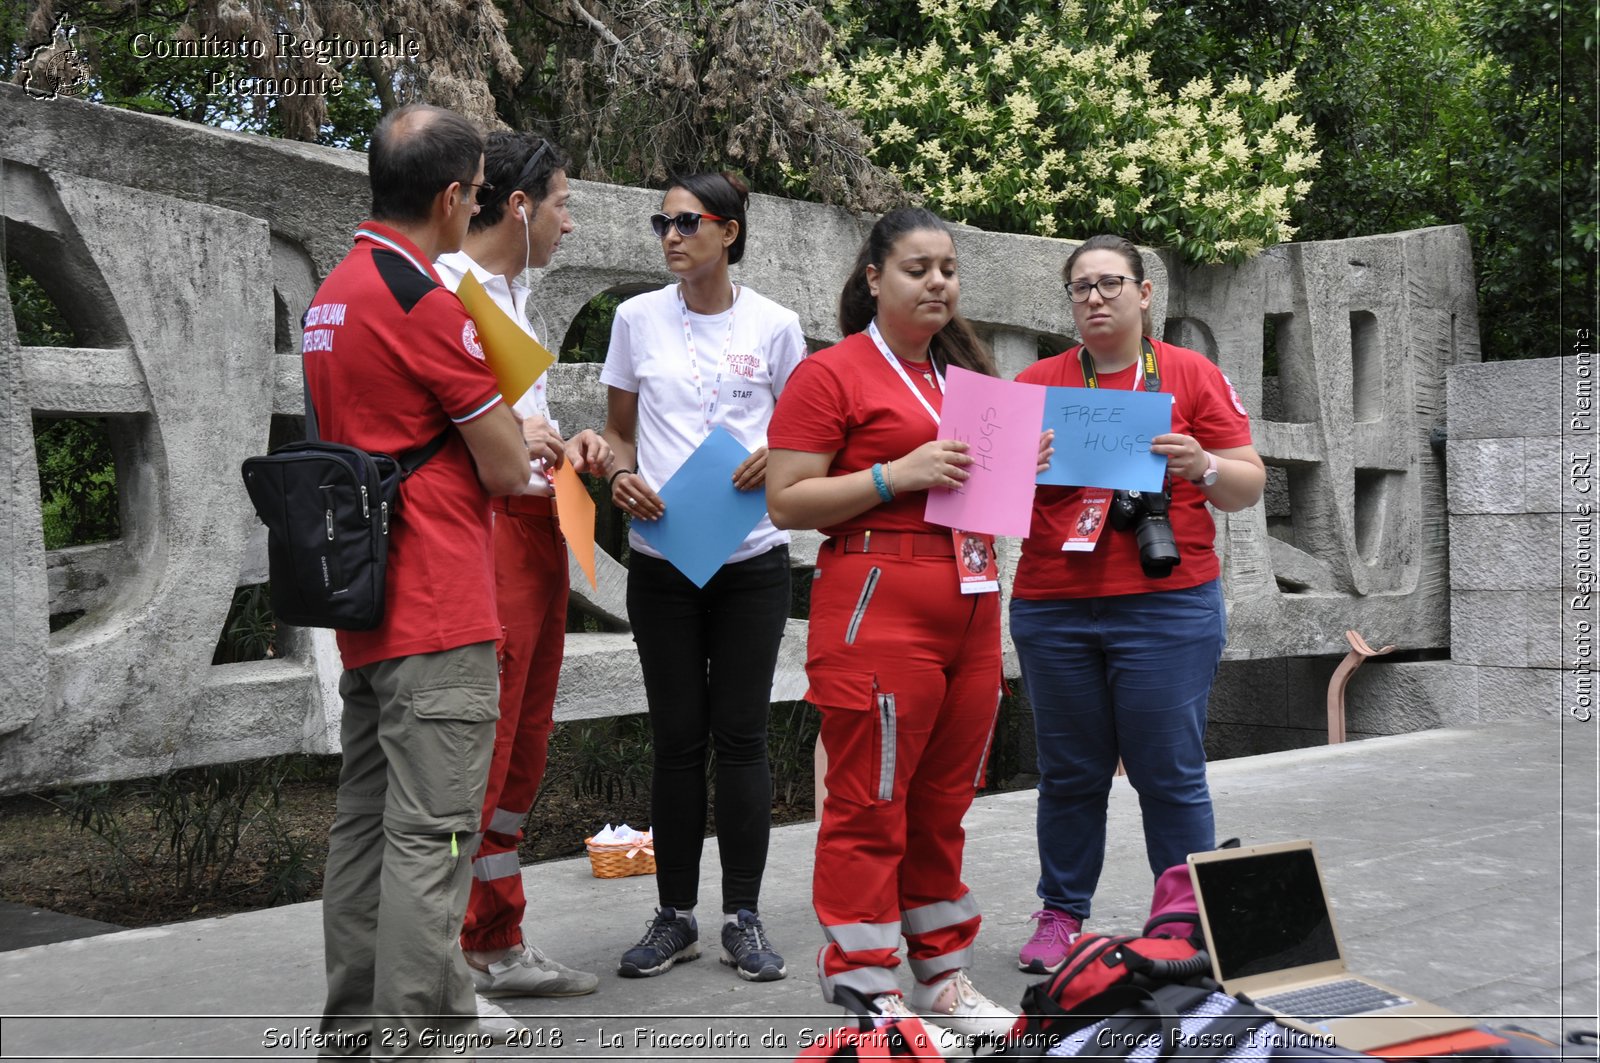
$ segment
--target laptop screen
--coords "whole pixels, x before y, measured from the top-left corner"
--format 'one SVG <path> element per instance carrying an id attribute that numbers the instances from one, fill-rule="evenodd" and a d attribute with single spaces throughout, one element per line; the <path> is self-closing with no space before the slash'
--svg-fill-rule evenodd
<path id="1" fill-rule="evenodd" d="M 1216 967 L 1222 981 L 1226 981 L 1340 959 L 1338 948 L 1313 852 L 1308 848 L 1196 863 L 1193 868 L 1211 934 Z"/>

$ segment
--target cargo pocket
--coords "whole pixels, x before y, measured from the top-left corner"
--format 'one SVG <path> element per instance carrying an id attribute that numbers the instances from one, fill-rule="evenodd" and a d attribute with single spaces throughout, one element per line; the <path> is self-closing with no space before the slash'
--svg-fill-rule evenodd
<path id="1" fill-rule="evenodd" d="M 850 766 L 850 779 L 840 781 L 862 800 L 884 802 L 893 800 L 897 764 L 897 712 L 895 694 L 879 691 L 875 673 L 841 669 L 812 667 L 808 671 L 810 686 L 806 699 L 826 710 L 849 710 L 852 717 L 860 714 L 859 727 L 852 740 L 858 748 L 871 749 L 866 761 L 856 759 Z M 835 791 L 835 771 L 845 770 L 830 758 L 828 790 Z"/>
<path id="2" fill-rule="evenodd" d="M 464 684 L 456 683 L 413 691 L 408 733 L 402 739 L 408 747 L 403 761 L 411 777 L 401 780 L 405 795 L 403 813 L 408 820 L 415 816 L 414 830 L 469 833 L 478 830 L 494 741 L 495 724 L 499 717 L 497 683 Z M 397 758 L 390 755 L 391 771 Z"/>
<path id="3" fill-rule="evenodd" d="M 874 672 L 824 666 L 807 666 L 809 686 L 805 699 L 820 707 L 867 710 L 875 705 L 876 677 Z"/>

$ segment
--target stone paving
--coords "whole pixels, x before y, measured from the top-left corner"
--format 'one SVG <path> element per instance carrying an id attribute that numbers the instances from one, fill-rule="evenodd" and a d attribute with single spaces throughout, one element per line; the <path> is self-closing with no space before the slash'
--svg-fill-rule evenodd
<path id="1" fill-rule="evenodd" d="M 1317 843 L 1347 953 L 1356 969 L 1452 1009 L 1546 1033 L 1596 1027 L 1596 727 L 1547 716 L 1219 762 L 1211 769 L 1220 833 L 1251 843 L 1309 837 Z M 115 933 L 0 953 L 0 1057 L 7 1059 L 223 1059 L 308 1057 L 323 987 L 319 906 L 316 902 L 218 919 Z M 715 949 L 657 979 L 623 980 L 612 974 L 617 957 L 640 936 L 654 904 L 654 879 L 596 880 L 582 859 L 527 868 L 529 938 L 572 966 L 605 972 L 597 994 L 567 1001 L 507 1000 L 531 1030 L 525 1051 L 490 1049 L 480 1055 L 598 1059 L 793 1058 L 807 1034 L 840 1021 L 818 996 L 813 963 L 820 936 L 808 900 L 815 827 L 802 824 L 775 830 L 762 912 L 774 942 L 789 958 L 789 978 L 778 983 L 746 984 L 717 962 Z M 986 912 L 973 979 L 1006 1004 L 1017 1001 L 1028 981 L 1014 966 L 1015 951 L 1031 929 L 1036 869 L 1031 791 L 982 798 L 967 817 L 967 879 Z M 1091 928 L 1136 931 L 1147 911 L 1150 880 L 1139 838 L 1137 797 L 1121 778 L 1113 789 L 1107 864 Z M 705 877 L 704 911 L 718 909 L 714 871 Z M 706 869 L 715 868 L 715 843 L 707 846 Z"/>

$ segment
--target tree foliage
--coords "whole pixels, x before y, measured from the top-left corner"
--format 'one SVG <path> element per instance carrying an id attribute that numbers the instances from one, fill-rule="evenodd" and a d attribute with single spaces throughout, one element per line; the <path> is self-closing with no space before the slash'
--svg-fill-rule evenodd
<path id="1" fill-rule="evenodd" d="M 1463 204 L 1462 219 L 1473 232 L 1484 348 L 1487 357 L 1540 357 L 1566 353 L 1578 328 L 1594 329 L 1597 315 L 1597 178 L 1596 17 L 1594 4 L 1562 0 L 1505 5 L 1475 0 L 1469 6 L 1465 25 L 1485 53 L 1489 73 L 1480 90 L 1480 103 L 1488 129 Z"/>
<path id="2" fill-rule="evenodd" d="M 0 19 L 0 72 L 21 81 L 24 61 L 67 13 L 92 73 L 91 98 L 109 104 L 250 131 L 363 149 L 379 115 L 405 102 L 421 101 L 448 107 L 489 126 L 539 130 L 557 138 L 579 161 L 579 176 L 622 183 L 660 184 L 673 172 L 726 168 L 743 169 L 761 189 L 778 190 L 783 172 L 804 172 L 798 191 L 814 199 L 878 211 L 904 198 L 897 180 L 865 157 L 869 146 L 858 123 L 809 83 L 832 48 L 832 29 L 813 4 L 798 0 L 404 0 L 377 5 L 346 0 L 93 0 L 68 7 L 63 0 L 35 0 L 25 30 Z M 389 57 L 343 58 L 304 47 L 280 49 L 280 33 L 295 41 L 417 41 L 422 52 L 415 61 Z M 262 42 L 266 48 L 202 59 L 139 55 L 135 38 L 168 42 Z M 338 93 L 326 92 L 327 77 L 342 82 Z"/>
<path id="3" fill-rule="evenodd" d="M 1330 239 L 1461 221 L 1472 234 L 1486 356 L 1541 355 L 1562 349 L 1554 331 L 1593 323 L 1596 279 L 1595 0 L 796 0 L 238 0 L 17 0 L 0 6 L 0 77 L 23 81 L 25 63 L 66 14 L 89 65 L 93 100 L 228 127 L 363 149 L 376 118 L 399 103 L 426 99 L 484 121 L 553 134 L 577 156 L 579 177 L 653 185 L 674 171 L 735 167 L 758 188 L 873 210 L 920 196 L 950 215 L 998 230 L 1075 234 L 1114 228 L 1197 261 L 1239 256 L 1279 238 Z M 135 57 L 130 42 L 141 31 L 168 42 L 216 38 L 377 40 L 407 33 L 425 45 L 417 61 L 268 56 L 191 60 Z M 337 95 L 207 91 L 215 73 L 233 80 L 338 74 L 345 88 Z M 1163 163 L 1151 156 L 1183 105 L 1194 105 L 1188 156 Z M 1273 132 L 1288 112 L 1290 70 L 1301 123 Z M 1302 161 L 1320 151 L 1314 184 Z"/>
<path id="4" fill-rule="evenodd" d="M 930 204 L 953 218 L 989 228 L 1053 235 L 1117 231 L 1168 248 L 1195 262 L 1237 261 L 1292 236 L 1290 207 L 1309 192 L 1317 158 L 1311 131 L 1294 111 L 1293 70 L 1218 80 L 1201 71 L 1174 88 L 1163 88 L 1151 74 L 1153 55 L 1135 45 L 1137 33 L 1161 17 L 1142 0 L 1088 4 L 1073 0 L 917 0 L 920 27 L 911 26 L 912 6 L 864 1 L 834 8 L 860 45 L 821 81 L 837 101 L 864 117 L 874 142 L 873 158 L 886 164 Z M 885 29 L 906 34 L 916 45 L 873 35 Z"/>
<path id="5" fill-rule="evenodd" d="M 92 76 L 89 98 L 112 105 L 272 135 L 361 147 L 378 114 L 410 100 L 427 100 L 485 122 L 496 112 L 487 81 L 492 73 L 515 78 L 521 70 L 504 37 L 504 17 L 492 0 L 392 0 L 380 5 L 344 0 L 80 0 L 33 0 L 24 36 L 8 48 L 11 79 L 22 80 L 22 61 L 61 27 L 71 27 Z M 340 45 L 417 40 L 421 54 L 415 62 L 398 49 L 371 56 L 341 54 Z M 200 47 L 200 54 L 162 54 Z"/>
<path id="6" fill-rule="evenodd" d="M 1201 70 L 1255 77 L 1292 66 L 1323 157 L 1316 186 L 1296 214 L 1303 239 L 1333 239 L 1462 222 L 1473 239 L 1484 353 L 1488 357 L 1548 356 L 1563 351 L 1556 329 L 1573 330 L 1594 313 L 1595 105 L 1594 7 L 1569 0 L 1351 0 L 1340 5 L 1308 0 L 1154 0 L 1164 16 L 1140 37 L 1156 57 L 1156 74 L 1168 85 L 1182 84 Z"/>
<path id="7" fill-rule="evenodd" d="M 879 211 L 904 199 L 898 181 L 868 159 L 869 144 L 858 122 L 809 82 L 831 53 L 833 31 L 813 2 L 793 0 L 505 0 L 514 50 L 527 60 L 527 72 L 518 84 L 497 86 L 502 118 L 516 128 L 548 128 L 580 161 L 582 176 L 625 183 L 660 185 L 671 173 L 731 168 L 747 172 L 758 190 L 779 191 L 783 172 L 803 174 L 794 191 L 811 199 Z"/>

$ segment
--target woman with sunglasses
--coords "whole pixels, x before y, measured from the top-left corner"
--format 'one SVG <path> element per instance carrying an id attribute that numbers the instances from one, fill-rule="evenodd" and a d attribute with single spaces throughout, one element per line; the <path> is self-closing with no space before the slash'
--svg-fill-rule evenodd
<path id="1" fill-rule="evenodd" d="M 1166 459 L 1168 514 L 1177 560 L 1172 567 L 1141 556 L 1140 516 L 1119 530 L 1115 510 L 1131 498 L 1099 490 L 1041 485 L 1036 492 L 1030 535 L 1025 541 L 1013 589 L 1011 631 L 1033 712 L 1039 772 L 1037 838 L 1041 870 L 1035 931 L 1019 952 L 1019 967 L 1036 974 L 1057 972 L 1089 912 L 1105 855 L 1107 795 L 1120 758 L 1140 799 L 1148 862 L 1153 876 L 1215 846 L 1203 743 L 1207 702 L 1225 641 L 1225 615 L 1209 504 L 1222 512 L 1239 511 L 1257 503 L 1265 483 L 1264 465 L 1252 446 L 1248 413 L 1225 375 L 1202 354 L 1149 338 L 1152 286 L 1136 247 L 1124 238 L 1100 234 L 1078 246 L 1064 264 L 1063 278 L 1082 345 L 1028 367 L 1017 379 L 1039 385 L 1157 391 L 1173 395 L 1171 432 L 1154 437 L 1150 450 Z M 1114 519 L 1102 523 L 1089 510 L 1109 505 Z"/>
<path id="2" fill-rule="evenodd" d="M 626 604 L 642 668 L 653 738 L 652 809 L 659 908 L 642 940 L 623 954 L 618 973 L 629 978 L 658 975 L 699 953 L 696 907 L 706 808 L 707 749 L 716 749 L 715 822 L 722 867 L 722 960 L 748 981 L 784 978 L 785 963 L 766 937 L 757 904 L 768 851 L 771 805 L 767 727 L 773 675 L 790 604 L 789 538 L 765 517 L 703 587 L 697 587 L 632 530 Z M 766 431 L 778 394 L 807 352 L 797 314 L 730 280 L 729 267 L 740 261 L 746 244 L 748 189 L 731 174 L 699 174 L 674 180 L 651 223 L 677 284 L 627 300 L 617 309 L 602 380 L 609 387 L 606 437 L 615 454 L 611 501 L 638 522 L 659 519 L 666 510 L 657 492 L 716 427 L 724 429 L 752 453 L 731 477 L 738 491 L 761 491 L 766 480 Z"/>
<path id="3" fill-rule="evenodd" d="M 932 1019 L 942 1047 L 957 1048 L 955 1035 L 998 1036 L 1010 1029 L 1014 1016 L 975 989 L 967 975 L 981 918 L 976 900 L 962 881 L 963 819 L 982 773 L 998 706 L 1002 675 L 999 593 L 963 594 L 954 534 L 922 517 L 930 488 L 955 488 L 969 477 L 967 443 L 936 440 L 945 369 L 952 365 L 995 376 L 993 359 L 957 311 L 960 287 L 953 236 L 938 216 L 919 208 L 897 208 L 878 220 L 865 241 L 839 300 L 842 343 L 813 355 L 796 373 L 772 420 L 768 507 L 779 527 L 820 528 L 829 538 L 819 553 L 812 593 L 807 666 L 809 700 L 819 706 L 827 765 L 813 880 L 813 902 L 827 940 L 818 961 L 824 997 L 880 1025 L 917 1011 Z M 902 935 L 916 984 L 905 1001 L 895 970 Z"/>

